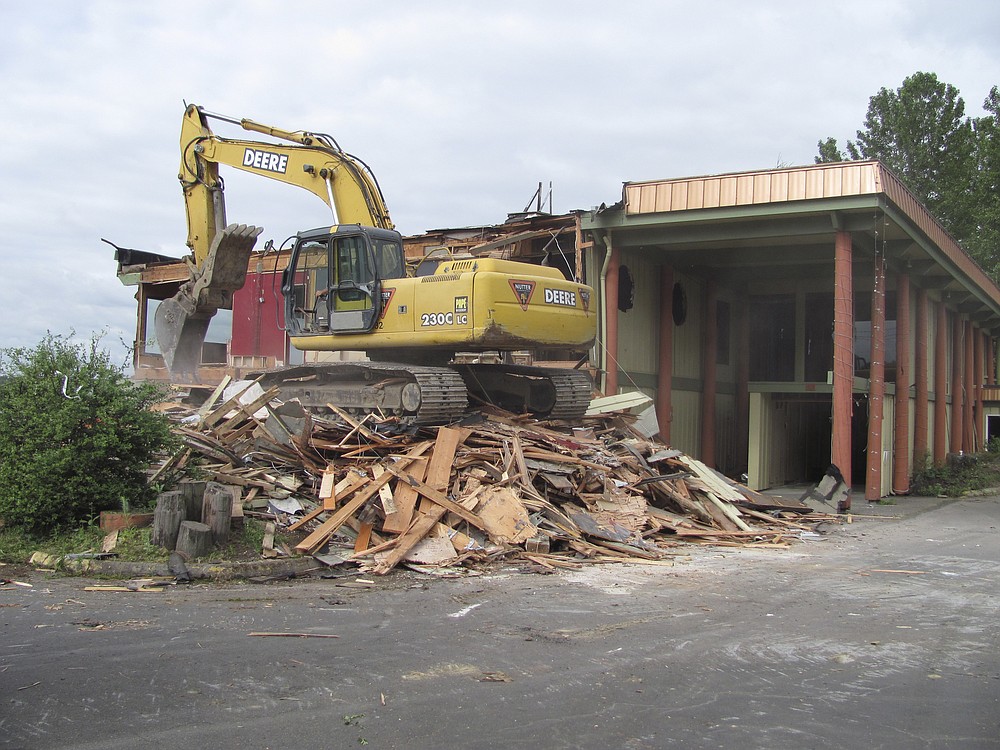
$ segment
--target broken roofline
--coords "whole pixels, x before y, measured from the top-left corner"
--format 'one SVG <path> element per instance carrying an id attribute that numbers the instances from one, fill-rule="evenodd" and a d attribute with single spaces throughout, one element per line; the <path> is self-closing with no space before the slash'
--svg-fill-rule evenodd
<path id="1" fill-rule="evenodd" d="M 595 214 L 583 219 L 583 229 L 612 229 L 628 227 L 628 219 L 644 215 L 712 210 L 739 209 L 769 205 L 793 205 L 804 211 L 810 210 L 811 201 L 870 196 L 876 199 L 875 206 L 885 211 L 900 225 L 906 225 L 918 231 L 909 233 L 937 263 L 972 292 L 978 291 L 980 300 L 1000 316 L 1000 288 L 892 171 L 881 162 L 871 161 L 830 163 L 768 170 L 727 173 L 715 175 L 623 183 L 623 207 L 619 223 L 609 219 L 608 212 L 600 218 Z"/>

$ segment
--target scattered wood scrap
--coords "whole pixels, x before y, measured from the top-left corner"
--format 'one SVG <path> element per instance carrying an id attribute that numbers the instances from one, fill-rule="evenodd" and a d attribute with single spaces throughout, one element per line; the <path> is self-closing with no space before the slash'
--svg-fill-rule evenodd
<path id="1" fill-rule="evenodd" d="M 404 431 L 389 417 L 343 413 L 308 414 L 295 403 L 280 404 L 273 390 L 250 396 L 245 404 L 235 397 L 182 418 L 170 411 L 185 447 L 154 470 L 157 477 L 177 476 L 196 464 L 201 475 L 241 489 L 246 515 L 270 522 L 261 554 L 313 554 L 328 564 L 354 563 L 364 572 L 385 575 L 400 565 L 463 567 L 467 570 L 502 559 L 520 558 L 536 570 L 549 571 L 590 563 L 630 561 L 665 565 L 682 544 L 783 547 L 836 516 L 814 512 L 802 503 L 779 507 L 678 450 L 646 438 L 630 427 L 635 418 L 603 407 L 576 424 L 544 422 L 485 406 L 457 425 Z M 274 531 L 300 534 L 293 550 L 274 548 Z"/>

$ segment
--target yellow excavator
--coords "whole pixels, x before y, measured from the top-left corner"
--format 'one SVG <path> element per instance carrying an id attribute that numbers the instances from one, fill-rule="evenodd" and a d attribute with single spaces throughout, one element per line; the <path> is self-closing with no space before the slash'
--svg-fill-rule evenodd
<path id="1" fill-rule="evenodd" d="M 307 189 L 328 204 L 333 214 L 332 225 L 297 233 L 281 282 L 286 326 L 292 345 L 303 351 L 364 350 L 370 361 L 302 364 L 262 374 L 263 385 L 279 385 L 285 398 L 298 398 L 306 408 L 322 409 L 331 404 L 350 411 L 378 411 L 406 425 L 443 424 L 459 418 L 467 411 L 469 398 L 548 418 L 573 419 L 583 415 L 591 399 L 592 381 L 584 371 L 503 364 L 457 364 L 455 354 L 540 349 L 580 352 L 594 344 L 597 317 L 592 289 L 549 267 L 493 258 L 426 259 L 414 268 L 406 263 L 401 236 L 394 228 L 373 172 L 358 158 L 347 153 L 329 136 L 303 131 L 289 131 L 214 114 L 194 105 L 186 106 L 182 127 L 180 175 L 187 210 L 190 281 L 158 308 L 153 322 L 171 376 L 191 378 L 196 372 L 209 320 L 218 309 L 231 308 L 233 293 L 244 285 L 249 257 L 261 228 L 227 223 L 220 164 Z M 276 139 L 275 143 L 217 137 L 207 123 L 212 117 Z"/>

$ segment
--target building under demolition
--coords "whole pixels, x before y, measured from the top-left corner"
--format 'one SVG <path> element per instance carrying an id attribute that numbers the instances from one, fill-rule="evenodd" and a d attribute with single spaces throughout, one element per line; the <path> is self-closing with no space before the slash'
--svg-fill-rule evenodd
<path id="1" fill-rule="evenodd" d="M 989 438 L 1000 434 L 1000 408 L 996 408 L 995 340 L 1000 328 L 1000 290 L 890 171 L 878 162 L 854 162 L 626 184 L 620 203 L 563 215 L 520 213 L 495 226 L 437 230 L 404 240 L 407 256 L 415 264 L 430 252 L 517 259 L 554 267 L 596 290 L 600 334 L 588 361 L 603 394 L 640 390 L 653 398 L 662 440 L 731 476 L 746 474 L 752 490 L 818 480 L 832 463 L 870 499 L 908 491 L 909 476 L 928 461 L 942 462 L 949 452 L 981 450 Z M 218 316 L 205 345 L 197 379 L 203 384 L 304 360 L 283 331 L 279 279 L 288 255 L 277 251 L 252 254 L 244 287 L 234 295 L 232 314 Z M 150 334 L 152 314 L 159 300 L 168 299 L 190 275 L 184 262 L 140 254 L 119 257 L 119 278 L 137 287 L 136 378 L 167 379 L 167 372 Z M 547 361 L 549 352 L 524 353 L 525 357 Z"/>

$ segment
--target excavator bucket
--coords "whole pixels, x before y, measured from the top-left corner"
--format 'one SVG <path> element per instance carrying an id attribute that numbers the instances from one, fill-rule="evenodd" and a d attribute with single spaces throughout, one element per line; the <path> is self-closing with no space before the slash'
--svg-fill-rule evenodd
<path id="1" fill-rule="evenodd" d="M 154 315 L 154 326 L 158 343 L 172 380 L 187 380 L 197 382 L 197 372 L 202 356 L 202 349 L 210 321 L 218 309 L 231 309 L 233 293 L 244 285 L 249 257 L 262 228 L 250 225 L 233 224 L 217 234 L 201 267 L 192 269 L 192 277 L 173 297 L 161 302 Z"/>

